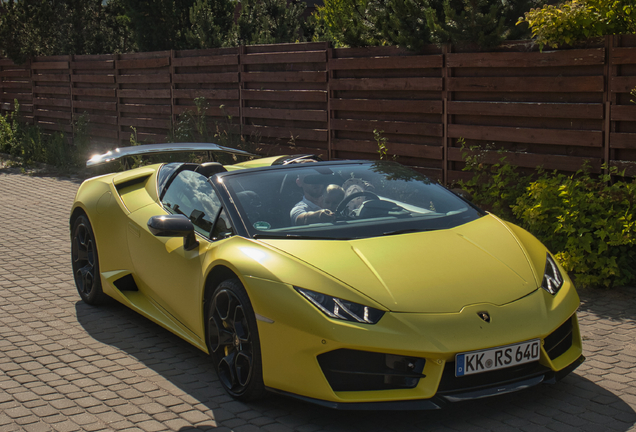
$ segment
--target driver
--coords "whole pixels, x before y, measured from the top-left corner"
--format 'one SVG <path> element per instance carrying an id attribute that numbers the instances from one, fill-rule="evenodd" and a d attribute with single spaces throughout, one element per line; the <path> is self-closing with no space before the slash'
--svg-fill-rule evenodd
<path id="1" fill-rule="evenodd" d="M 320 176 L 308 175 L 299 175 L 296 180 L 296 184 L 303 189 L 303 199 L 294 206 L 290 213 L 290 218 L 293 225 L 306 225 L 311 223 L 324 222 L 328 222 L 334 220 L 334 214 L 329 208 L 323 208 L 323 193 L 325 189 L 325 185 Z"/>

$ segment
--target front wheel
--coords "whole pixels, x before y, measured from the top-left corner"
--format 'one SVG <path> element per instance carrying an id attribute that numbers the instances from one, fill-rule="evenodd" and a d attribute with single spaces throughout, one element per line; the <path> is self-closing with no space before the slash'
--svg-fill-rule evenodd
<path id="1" fill-rule="evenodd" d="M 255 315 L 248 296 L 241 282 L 235 278 L 220 283 L 213 294 L 207 313 L 207 329 L 208 345 L 213 362 L 219 378 L 224 389 L 234 398 L 245 401 L 259 398 L 264 392 L 260 344 Z"/>
<path id="2" fill-rule="evenodd" d="M 75 221 L 72 228 L 71 240 L 72 264 L 75 282 L 79 295 L 85 303 L 92 305 L 98 305 L 104 302 L 105 296 L 102 291 L 97 250 L 94 234 L 90 223 L 85 215 L 81 215 Z"/>

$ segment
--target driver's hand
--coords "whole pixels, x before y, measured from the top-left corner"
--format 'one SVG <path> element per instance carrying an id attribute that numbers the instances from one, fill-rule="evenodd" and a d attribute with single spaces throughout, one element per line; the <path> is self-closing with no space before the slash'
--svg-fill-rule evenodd
<path id="1" fill-rule="evenodd" d="M 323 209 L 319 211 L 318 212 L 318 220 L 322 222 L 325 221 L 329 221 L 333 220 L 335 215 L 334 214 L 331 210 L 327 209 Z"/>

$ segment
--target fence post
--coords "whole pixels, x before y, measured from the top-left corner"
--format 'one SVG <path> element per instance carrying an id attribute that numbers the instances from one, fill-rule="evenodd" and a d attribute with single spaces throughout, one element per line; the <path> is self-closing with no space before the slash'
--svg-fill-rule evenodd
<path id="1" fill-rule="evenodd" d="M 334 151 L 332 142 L 334 133 L 331 127 L 331 120 L 333 115 L 331 107 L 331 103 L 333 95 L 333 91 L 331 89 L 331 83 L 333 76 L 334 72 L 331 68 L 331 61 L 333 58 L 333 48 L 329 42 L 326 42 L 327 46 L 326 45 L 327 55 L 326 59 L 327 79 L 327 128 L 328 136 L 327 134 L 328 142 L 328 154 L 327 159 L 331 161 L 334 156 Z"/>
<path id="2" fill-rule="evenodd" d="M 120 85 L 118 77 L 119 77 L 119 61 L 121 57 L 121 54 L 114 54 L 114 77 L 115 85 L 114 83 L 115 93 L 116 106 L 117 118 L 117 138 L 117 147 L 121 147 L 121 141 L 122 137 L 121 130 L 121 118 L 122 114 L 120 108 L 120 104 L 119 91 Z"/>
<path id="3" fill-rule="evenodd" d="M 449 144 L 448 139 L 448 100 L 449 96 L 447 91 L 448 85 L 447 83 L 450 72 L 447 66 L 447 55 L 451 50 L 450 44 L 442 44 L 442 90 L 441 94 L 442 100 L 442 110 L 443 108 L 442 117 L 443 132 L 442 143 L 442 180 L 444 185 L 448 185 L 448 170 L 449 172 L 448 150 Z"/>
<path id="4" fill-rule="evenodd" d="M 611 105 L 614 98 L 612 95 L 612 76 L 615 72 L 612 62 L 613 47 L 615 43 L 615 38 L 612 34 L 608 36 L 605 36 L 605 54 L 604 77 L 605 86 L 603 98 L 604 110 L 603 133 L 603 162 L 605 165 L 604 173 L 608 174 L 611 154 L 610 153 L 610 137 L 612 124 L 611 119 Z"/>
<path id="5" fill-rule="evenodd" d="M 71 115 L 71 143 L 74 144 L 75 142 L 75 124 L 74 117 L 75 119 L 74 102 L 74 94 L 73 90 L 74 86 L 73 81 L 73 65 L 74 55 L 70 54 L 68 56 L 68 64 L 69 86 L 70 107 Z"/>
<path id="6" fill-rule="evenodd" d="M 239 134 L 241 139 L 244 139 L 243 134 L 243 130 L 245 125 L 244 114 L 244 110 L 245 102 L 243 92 L 245 85 L 243 79 L 243 72 L 245 72 L 245 66 L 242 57 L 247 54 L 247 50 L 245 45 L 240 45 L 238 48 L 238 73 L 239 77 L 238 81 L 239 93 L 239 102 L 238 106 L 239 110 Z"/>
<path id="7" fill-rule="evenodd" d="M 175 52 L 172 48 L 170 51 L 169 62 L 170 89 L 170 105 L 171 113 L 170 111 L 171 126 L 173 131 L 168 133 L 174 134 L 174 130 L 176 122 L 175 109 L 175 101 L 174 94 L 175 86 L 174 79 L 175 73 L 174 60 L 175 56 Z"/>

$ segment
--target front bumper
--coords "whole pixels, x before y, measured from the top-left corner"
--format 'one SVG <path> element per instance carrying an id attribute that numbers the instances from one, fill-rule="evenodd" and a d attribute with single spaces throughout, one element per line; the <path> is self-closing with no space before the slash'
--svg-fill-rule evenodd
<path id="1" fill-rule="evenodd" d="M 370 402 L 333 402 L 310 398 L 270 388 L 266 388 L 272 392 L 329 408 L 341 410 L 428 410 L 441 409 L 450 403 L 501 395 L 526 389 L 542 383 L 551 384 L 555 383 L 573 371 L 586 360 L 582 354 L 577 360 L 563 370 L 556 372 L 551 371 L 544 368 L 539 375 L 528 378 L 515 379 L 509 382 L 486 386 L 479 389 L 468 389 L 461 391 L 447 393 L 439 392 L 430 399 L 416 400 Z"/>
<path id="2" fill-rule="evenodd" d="M 569 282 L 555 297 L 540 289 L 510 304 L 499 306 L 487 304 L 469 305 L 457 313 L 425 314 L 388 312 L 376 325 L 359 324 L 329 319 L 287 285 L 266 280 L 250 280 L 246 284 L 256 314 L 268 319 L 257 321 L 262 352 L 264 384 L 271 390 L 334 408 L 357 409 L 436 409 L 451 401 L 484 397 L 518 390 L 543 382 L 554 382 L 564 371 L 571 372 L 582 360 L 581 338 L 575 312 L 579 304 L 579 297 Z M 335 385 L 319 360 L 322 356 L 340 350 L 360 351 L 410 359 L 424 359 L 423 367 L 415 372 L 422 375 L 412 386 L 407 384 L 387 387 L 367 387 L 357 385 L 347 389 L 346 384 Z M 457 353 L 508 345 L 537 338 L 542 340 L 540 360 L 523 370 L 517 367 L 458 378 L 454 378 L 454 360 Z M 476 312 L 487 310 L 493 319 L 489 324 L 482 321 Z M 366 362 L 360 361 L 360 370 L 364 371 Z M 352 375 L 356 372 L 355 364 L 351 369 Z M 405 377 L 404 370 L 397 370 Z"/>

